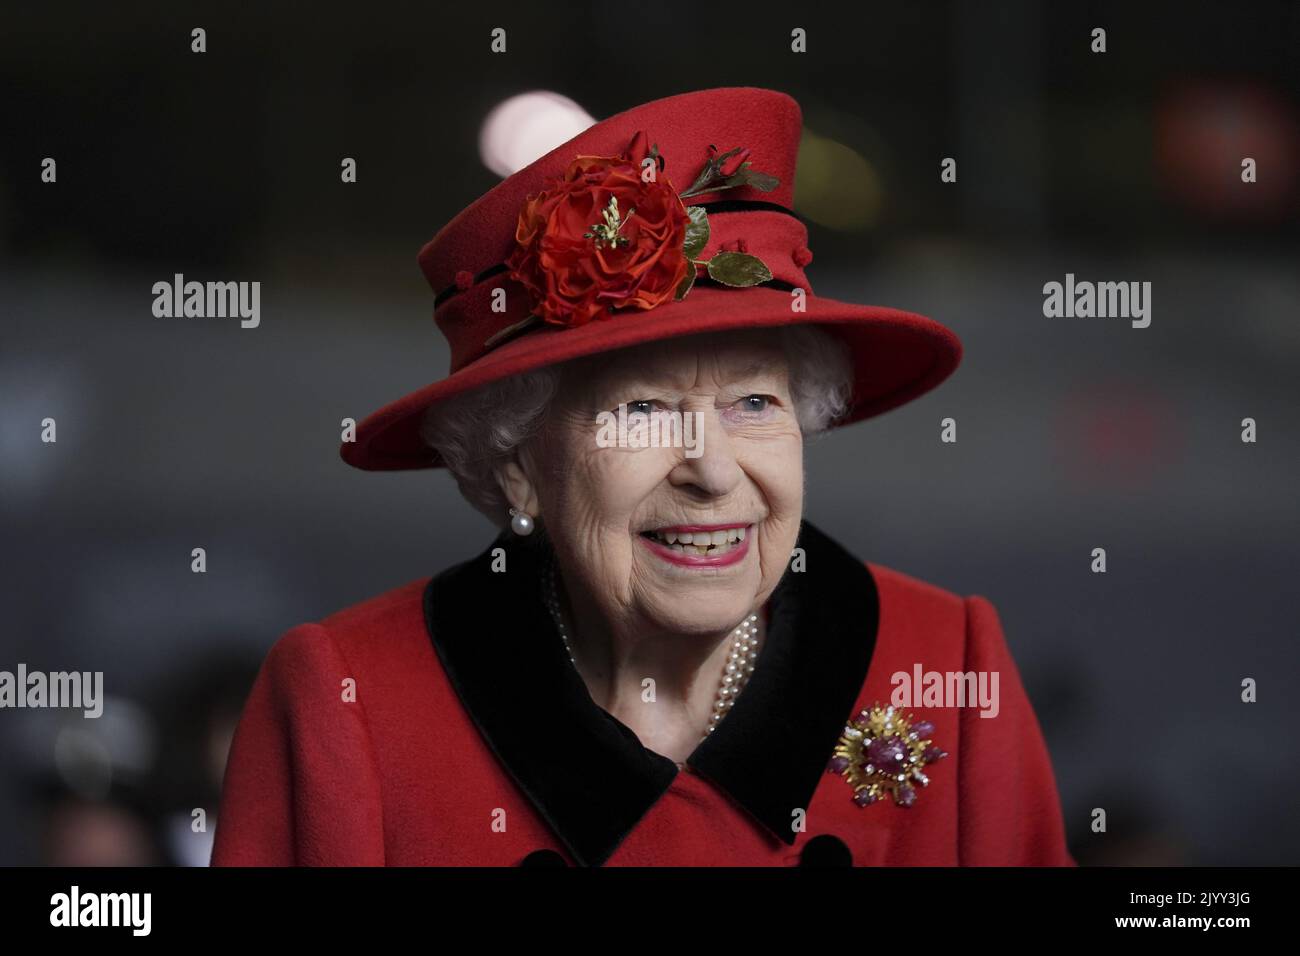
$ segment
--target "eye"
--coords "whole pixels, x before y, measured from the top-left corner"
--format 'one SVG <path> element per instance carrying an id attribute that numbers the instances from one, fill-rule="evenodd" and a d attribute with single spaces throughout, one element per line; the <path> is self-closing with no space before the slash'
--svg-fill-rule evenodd
<path id="1" fill-rule="evenodd" d="M 634 400 L 626 403 L 627 413 L 636 413 L 649 414 L 654 410 L 655 400 Z"/>
<path id="2" fill-rule="evenodd" d="M 737 405 L 740 411 L 749 414 L 760 414 L 766 411 L 770 404 L 771 400 L 770 396 L 756 394 L 747 396 L 739 401 Z"/>

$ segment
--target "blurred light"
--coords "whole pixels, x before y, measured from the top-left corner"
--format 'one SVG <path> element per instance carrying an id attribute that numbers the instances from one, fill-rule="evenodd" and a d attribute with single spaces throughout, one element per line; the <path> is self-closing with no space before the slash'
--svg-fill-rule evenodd
<path id="1" fill-rule="evenodd" d="M 1061 474 L 1072 489 L 1147 492 L 1158 489 L 1170 473 L 1183 465 L 1186 449 L 1185 428 L 1177 412 L 1162 392 L 1146 383 L 1121 379 L 1098 381 L 1074 387 L 1063 395 L 1053 431 L 1057 440 L 1056 459 Z"/>
<path id="2" fill-rule="evenodd" d="M 479 143 L 481 159 L 487 167 L 504 178 L 523 168 L 594 124 L 595 120 L 573 100 L 556 93 L 545 91 L 535 91 L 511 97 L 495 107 L 486 118 L 480 132 Z"/>
<path id="3" fill-rule="evenodd" d="M 215 836 L 215 828 L 210 825 L 206 830 L 194 832 L 191 811 L 172 813 L 166 818 L 163 827 L 164 839 L 174 858 L 178 860 L 182 866 L 195 867 L 209 867 Z"/>
<path id="4" fill-rule="evenodd" d="M 53 742 L 53 764 L 60 778 L 67 787 L 85 799 L 98 800 L 107 797 L 114 779 L 124 776 L 130 779 L 140 779 L 150 771 L 157 754 L 156 728 L 153 720 L 142 706 L 125 697 L 105 696 L 101 717 L 87 719 L 75 710 L 72 715 L 60 711 L 60 724 Z"/>
<path id="5" fill-rule="evenodd" d="M 795 186 L 795 209 L 813 222 L 828 228 L 844 231 L 863 231 L 873 228 L 879 220 L 883 192 L 880 178 L 875 169 L 866 159 L 844 144 L 816 134 L 805 128 L 801 140 Z"/>
<path id="6" fill-rule="evenodd" d="M 60 731 L 55 741 L 54 754 L 54 763 L 60 779 L 69 789 L 83 798 L 97 801 L 105 799 L 109 795 L 113 774 L 112 757 L 106 742 L 90 731 L 74 727 L 67 727 Z"/>
<path id="7" fill-rule="evenodd" d="M 0 359 L 0 405 L 9 412 L 0 422 L 0 458 L 5 464 L 0 470 L 0 499 L 6 506 L 27 507 L 50 488 L 56 469 L 69 460 L 60 451 L 69 447 L 67 443 L 46 443 L 41 440 L 43 418 L 54 418 L 59 437 L 66 438 L 86 428 L 86 411 L 90 406 L 84 373 L 73 361 L 29 354 L 20 361 L 17 355 Z"/>
<path id="8" fill-rule="evenodd" d="M 1297 169 L 1300 165 L 1300 137 L 1293 114 L 1283 99 L 1271 90 L 1251 84 L 1201 82 L 1181 88 L 1158 104 L 1156 115 L 1155 158 L 1160 183 L 1184 206 L 1206 217 L 1257 220 L 1287 219 L 1295 213 L 1290 200 L 1297 188 Z M 1257 161 L 1256 183 L 1242 183 L 1242 160 L 1248 157 Z"/>

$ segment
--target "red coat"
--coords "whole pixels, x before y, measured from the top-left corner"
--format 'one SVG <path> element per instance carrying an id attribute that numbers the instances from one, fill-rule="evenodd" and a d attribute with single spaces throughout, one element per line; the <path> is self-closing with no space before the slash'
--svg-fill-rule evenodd
<path id="1" fill-rule="evenodd" d="M 860 562 L 807 523 L 799 536 L 806 568 L 788 572 L 768 605 L 768 626 L 757 668 L 732 710 L 680 770 L 592 701 L 540 600 L 538 539 L 499 538 L 507 572 L 494 572 L 492 549 L 432 579 L 421 579 L 286 633 L 268 653 L 247 703 L 231 748 L 215 836 L 213 865 L 511 865 L 557 862 L 584 865 L 789 866 L 812 860 L 808 844 L 858 865 L 1071 865 L 1050 758 L 991 603 L 979 596 L 963 598 L 879 565 Z M 948 755 L 925 768 L 929 781 L 907 808 L 886 799 L 858 807 L 847 779 L 827 767 L 846 722 L 864 708 L 890 702 L 895 672 L 913 674 L 918 663 L 925 672 L 999 672 L 999 714 L 989 719 L 975 707 L 905 707 L 934 726 L 930 737 Z"/>

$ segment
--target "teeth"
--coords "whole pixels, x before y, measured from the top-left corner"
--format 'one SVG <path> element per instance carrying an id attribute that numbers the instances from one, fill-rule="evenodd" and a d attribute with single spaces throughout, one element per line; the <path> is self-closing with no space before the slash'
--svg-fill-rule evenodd
<path id="1" fill-rule="evenodd" d="M 681 532 L 669 530 L 649 532 L 655 539 L 669 546 L 676 551 L 694 555 L 705 555 L 711 553 L 711 549 L 716 550 L 723 550 L 746 539 L 746 528 L 739 527 L 708 532 L 704 531 L 694 532 Z"/>

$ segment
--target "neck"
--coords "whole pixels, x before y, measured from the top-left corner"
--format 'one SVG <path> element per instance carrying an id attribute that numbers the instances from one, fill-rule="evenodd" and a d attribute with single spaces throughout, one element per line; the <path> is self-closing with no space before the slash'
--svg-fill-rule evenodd
<path id="1" fill-rule="evenodd" d="M 734 643 L 736 625 L 717 632 L 684 634 L 651 626 L 641 621 L 610 621 L 598 612 L 592 602 L 570 598 L 557 580 L 559 608 L 575 663 L 595 703 L 637 734 L 644 745 L 682 763 L 705 735 Z M 653 679 L 653 695 L 645 682 Z M 756 625 L 761 639 L 762 617 Z"/>

